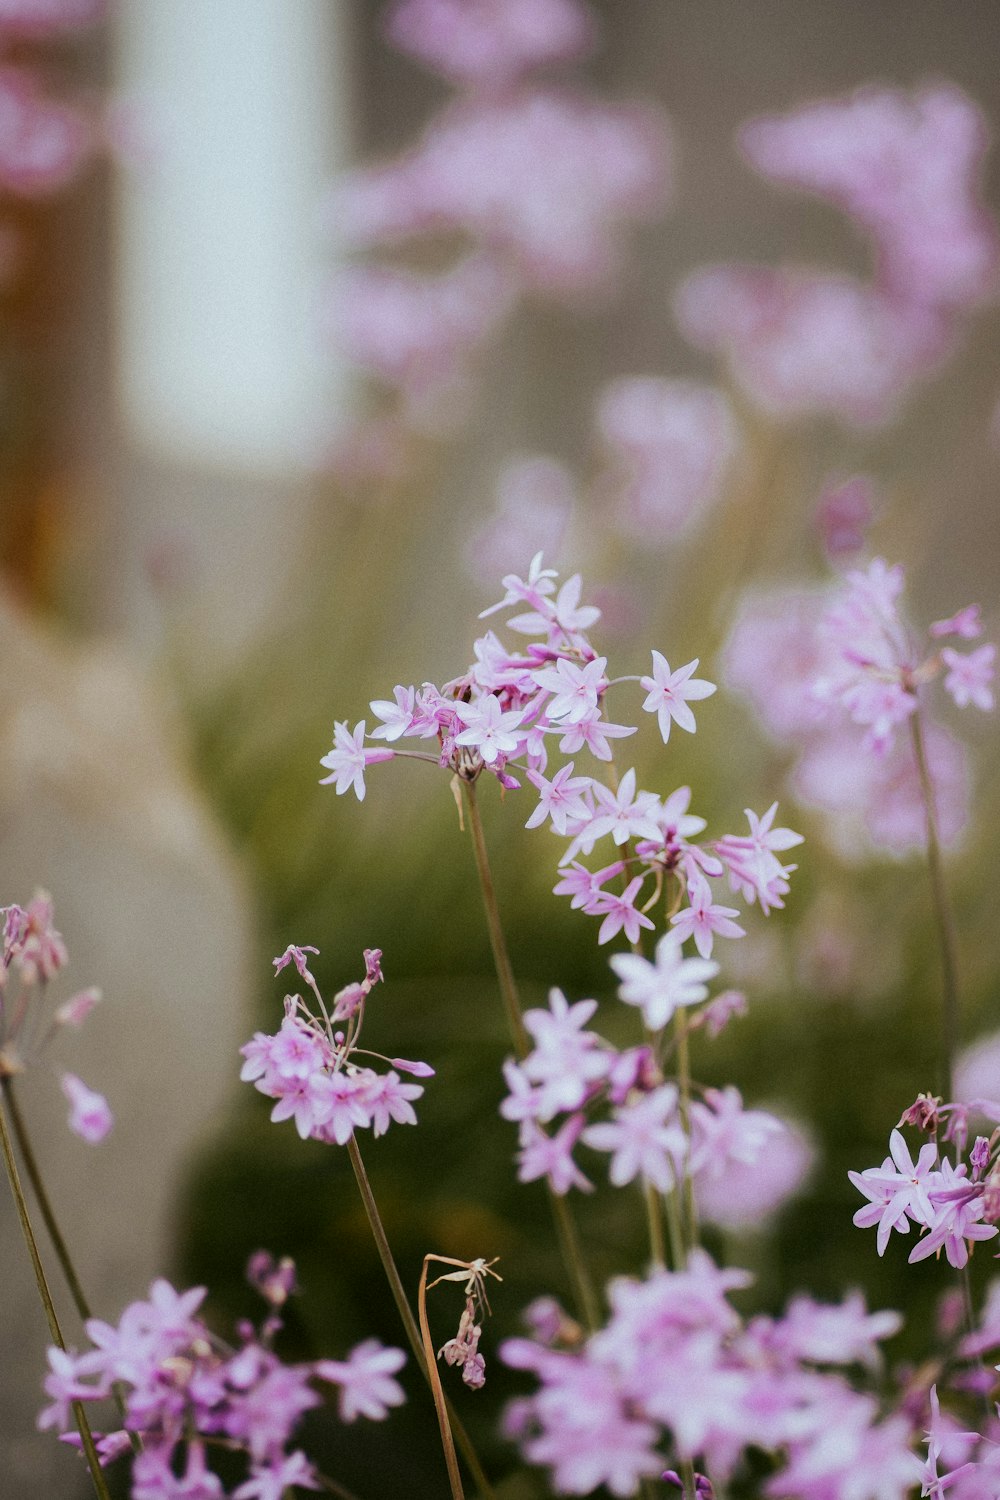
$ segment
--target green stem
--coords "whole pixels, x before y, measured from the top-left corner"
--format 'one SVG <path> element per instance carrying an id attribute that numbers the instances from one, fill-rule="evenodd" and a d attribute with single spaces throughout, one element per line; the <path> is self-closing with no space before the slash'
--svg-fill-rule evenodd
<path id="1" fill-rule="evenodd" d="M 517 987 L 509 955 L 490 865 L 474 784 L 463 780 L 462 786 L 482 899 L 485 912 L 497 978 L 515 1051 L 519 1060 L 523 1061 L 530 1049 Z M 578 1315 L 592 1333 L 600 1324 L 598 1299 L 583 1255 L 575 1222 L 565 1197 L 554 1192 L 547 1178 L 547 1186 L 564 1265 L 573 1288 Z"/>
<path id="2" fill-rule="evenodd" d="M 497 978 L 513 1043 L 519 1060 L 523 1061 L 530 1049 L 516 984 L 503 930 L 474 784 L 463 780 L 462 787 L 464 794 L 475 859 Z"/>
<path id="3" fill-rule="evenodd" d="M 682 1126 L 689 1143 L 691 1138 L 690 1111 L 691 1092 L 687 1018 L 682 1009 L 675 1012 L 675 1025 L 679 1094 L 679 1112 Z M 685 1258 L 698 1243 L 699 1231 L 692 1178 L 689 1171 L 685 1171 L 683 1186 L 684 1226 L 686 1231 L 685 1242 Z"/>
<path id="4" fill-rule="evenodd" d="M 66 1244 L 54 1215 L 27 1132 L 24 1120 L 15 1096 L 13 1080 L 9 1075 L 2 1078 L 2 1086 L 15 1138 L 26 1175 L 31 1185 L 45 1226 L 79 1316 L 85 1322 L 94 1316 L 82 1288 Z"/>
<path id="5" fill-rule="evenodd" d="M 447 1404 L 440 1381 L 427 1317 L 426 1302 L 428 1263 L 429 1257 L 424 1256 L 418 1294 L 418 1310 L 420 1331 L 441 1437 L 452 1496 L 452 1500 L 465 1500 L 448 1413 Z"/>
<path id="6" fill-rule="evenodd" d="M 911 737 L 925 814 L 927 834 L 927 861 L 931 887 L 932 902 L 938 934 L 942 982 L 942 1041 L 941 1084 L 943 1100 L 947 1103 L 952 1100 L 953 1088 L 952 1075 L 959 1030 L 959 1012 L 957 942 L 946 886 L 938 827 L 934 792 L 928 764 L 921 714 L 918 706 L 910 716 Z"/>
<path id="7" fill-rule="evenodd" d="M 56 1218 L 37 1163 L 24 1120 L 16 1097 L 13 1078 L 7 1075 L 1 1081 L 18 1149 L 53 1248 L 79 1316 L 85 1324 L 92 1316 L 92 1312 Z M 121 1382 L 115 1382 L 112 1391 L 124 1427 L 128 1431 L 133 1453 L 142 1452 L 142 1443 L 137 1433 L 127 1428 L 125 1388 Z"/>
<path id="8" fill-rule="evenodd" d="M 426 1358 L 422 1336 L 406 1295 L 382 1222 L 356 1139 L 352 1134 L 348 1142 L 348 1153 L 369 1224 L 384 1271 L 408 1341 L 419 1369 L 437 1402 L 433 1378 Z M 445 1398 L 452 1431 L 480 1494 L 490 1500 L 495 1500 L 495 1494 L 466 1430 L 450 1402 Z"/>
<path id="9" fill-rule="evenodd" d="M 578 1312 L 590 1332 L 595 1332 L 601 1324 L 600 1311 L 592 1281 L 585 1263 L 575 1222 L 566 1198 L 554 1192 L 550 1186 L 549 1197 L 563 1261 L 574 1289 Z"/>
<path id="10" fill-rule="evenodd" d="M 665 1195 L 664 1202 L 670 1244 L 672 1268 L 676 1270 L 684 1269 L 686 1256 L 681 1220 L 681 1208 L 680 1189 L 676 1186 L 673 1191 Z"/>
<path id="11" fill-rule="evenodd" d="M 657 1269 L 664 1269 L 666 1264 L 666 1252 L 662 1211 L 662 1199 L 660 1193 L 652 1183 L 645 1181 L 644 1193 L 649 1233 L 651 1258 L 653 1266 Z"/>
<path id="12" fill-rule="evenodd" d="M 27 1204 L 18 1171 L 8 1128 L 5 1108 L 0 1102 L 0 1143 L 25 1242 L 32 1263 L 39 1295 L 44 1309 L 52 1341 L 62 1350 L 66 1348 L 30 1220 Z M 110 1500 L 110 1496 L 98 1456 L 86 1413 L 80 1400 L 72 1402 L 72 1408 L 96 1494 L 100 1500 Z"/>

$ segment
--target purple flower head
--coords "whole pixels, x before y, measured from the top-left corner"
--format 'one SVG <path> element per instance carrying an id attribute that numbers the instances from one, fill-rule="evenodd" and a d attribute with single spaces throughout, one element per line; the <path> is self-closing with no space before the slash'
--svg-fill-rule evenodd
<path id="1" fill-rule="evenodd" d="M 692 676 L 699 664 L 698 658 L 673 672 L 664 656 L 655 649 L 652 653 L 653 675 L 640 678 L 641 686 L 647 690 L 647 697 L 643 705 L 644 710 L 657 713 L 660 732 L 665 744 L 669 740 L 671 722 L 676 722 L 680 728 L 693 733 L 696 728 L 694 716 L 688 704 L 708 697 L 716 691 L 716 684 Z"/>
<path id="2" fill-rule="evenodd" d="M 298 946 L 290 945 L 281 956 L 274 959 L 273 964 L 275 972 L 275 977 L 286 967 L 290 964 L 294 964 L 298 974 L 310 984 L 314 983 L 313 977 L 308 968 L 307 954 L 319 955 L 319 950 L 311 945 Z"/>
<path id="3" fill-rule="evenodd" d="M 252 1254 L 247 1264 L 246 1275 L 249 1284 L 275 1308 L 281 1307 L 296 1290 L 295 1273 L 295 1264 L 290 1258 L 284 1257 L 278 1262 L 266 1250 L 258 1250 Z"/>
<path id="4" fill-rule="evenodd" d="M 104 1096 L 91 1090 L 73 1073 L 64 1073 L 60 1082 L 63 1092 L 70 1104 L 68 1124 L 71 1131 L 89 1144 L 100 1143 L 107 1135 L 114 1125 L 114 1116 Z"/>
<path id="5" fill-rule="evenodd" d="M 406 1357 L 402 1350 L 384 1346 L 374 1339 L 367 1339 L 352 1349 L 344 1361 L 321 1360 L 315 1366 L 316 1374 L 322 1379 L 340 1386 L 339 1408 L 341 1419 L 346 1422 L 354 1421 L 360 1414 L 372 1420 L 383 1420 L 391 1407 L 402 1404 L 405 1399 L 403 1390 L 393 1376 L 404 1365 Z"/>

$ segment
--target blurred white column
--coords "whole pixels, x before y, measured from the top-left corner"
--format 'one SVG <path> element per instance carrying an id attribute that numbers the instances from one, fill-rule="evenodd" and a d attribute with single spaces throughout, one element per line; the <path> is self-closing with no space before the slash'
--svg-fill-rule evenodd
<path id="1" fill-rule="evenodd" d="M 308 464 L 341 382 L 318 338 L 316 309 L 329 252 L 320 235 L 318 205 L 343 150 L 343 5 L 322 0 L 129 0 L 118 9 L 119 88 L 150 132 L 153 153 L 148 169 L 125 179 L 121 195 L 118 351 L 120 400 L 128 428 L 142 446 L 168 459 L 281 476 Z"/>
<path id="2" fill-rule="evenodd" d="M 122 428 L 114 538 L 125 561 L 108 581 L 107 616 L 142 646 L 156 645 L 166 615 L 174 623 L 174 650 L 186 639 L 188 665 L 208 678 L 232 667 L 269 627 L 310 550 L 306 535 L 311 473 L 346 411 L 348 374 L 319 335 L 321 296 L 336 254 L 319 212 L 332 176 L 348 157 L 346 6 L 339 0 L 124 0 L 117 10 L 118 90 L 152 140 L 148 166 L 122 175 L 116 253 L 116 381 Z"/>

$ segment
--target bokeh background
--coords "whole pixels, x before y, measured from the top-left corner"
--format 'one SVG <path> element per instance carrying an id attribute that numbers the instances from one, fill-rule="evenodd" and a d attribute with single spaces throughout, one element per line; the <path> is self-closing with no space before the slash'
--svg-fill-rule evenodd
<path id="1" fill-rule="evenodd" d="M 445 779 L 416 764 L 373 769 L 364 806 L 316 785 L 335 719 L 356 721 L 397 683 L 447 680 L 469 661 L 477 614 L 538 545 L 606 608 L 598 635 L 619 671 L 645 671 L 651 645 L 720 681 L 723 647 L 747 590 L 828 579 L 815 510 L 830 475 L 871 474 L 877 499 L 870 547 L 908 566 L 913 619 L 933 620 L 974 599 L 997 622 L 997 306 L 987 298 L 967 320 L 952 358 L 876 426 L 769 418 L 679 331 L 671 298 L 688 273 L 733 258 L 870 273 L 867 244 L 842 214 L 754 175 L 733 144 L 742 121 L 876 82 L 905 89 L 946 79 L 1000 123 L 999 20 L 993 0 L 775 0 L 594 4 L 599 44 L 569 75 L 591 96 L 658 107 L 670 130 L 670 193 L 623 234 L 620 261 L 600 288 L 526 295 L 431 410 L 400 425 L 398 401 L 351 359 L 336 276 L 354 255 L 333 184 L 349 166 L 402 153 L 450 96 L 446 84 L 386 44 L 375 0 L 120 0 L 77 29 L 11 31 L 5 56 L 89 122 L 79 158 L 41 187 L 15 179 L 4 188 L 0 338 L 0 900 L 25 902 L 37 885 L 51 889 L 77 986 L 100 983 L 106 1003 L 58 1060 L 107 1093 L 120 1117 L 113 1138 L 96 1150 L 66 1136 L 57 1084 L 44 1063 L 21 1090 L 58 1203 L 102 1314 L 111 1318 L 159 1272 L 210 1285 L 220 1325 L 256 1311 L 241 1270 L 256 1247 L 296 1256 L 303 1292 L 289 1320 L 288 1349 L 336 1355 L 367 1334 L 399 1339 L 344 1155 L 269 1124 L 265 1102 L 237 1081 L 239 1044 L 281 1014 L 270 960 L 291 942 L 316 944 L 320 985 L 332 991 L 356 976 L 363 946 L 381 946 L 388 980 L 368 1021 L 371 1045 L 435 1064 L 416 1130 L 395 1128 L 366 1154 L 403 1272 L 415 1286 L 422 1254 L 501 1255 L 505 1278 L 489 1337 L 511 1331 L 530 1296 L 563 1290 L 542 1190 L 513 1180 L 513 1129 L 497 1117 L 506 1044 L 469 850 Z M 873 1306 L 908 1306 L 910 1321 L 890 1357 L 919 1358 L 944 1278 L 926 1263 L 913 1272 L 850 1225 L 857 1202 L 845 1173 L 881 1159 L 888 1129 L 917 1091 L 934 1085 L 938 972 L 924 865 L 843 836 L 788 787 L 792 748 L 764 735 L 740 695 L 721 691 L 703 710 L 697 740 L 636 743 L 640 779 L 664 792 L 687 781 L 714 832 L 781 797 L 783 819 L 807 835 L 789 906 L 728 951 L 723 978 L 748 990 L 751 1012 L 695 1058 L 696 1073 L 798 1120 L 816 1155 L 804 1189 L 766 1228 L 708 1232 L 711 1247 L 757 1275 L 745 1305 L 775 1308 L 798 1286 L 824 1297 L 861 1285 Z M 714 383 L 727 394 L 740 440 L 712 507 L 675 536 L 622 525 L 602 474 L 593 411 L 607 382 L 632 374 Z M 613 994 L 591 923 L 551 895 L 555 845 L 527 832 L 516 797 L 482 799 L 517 967 L 529 1004 L 557 982 L 571 998 Z M 84 1494 L 74 1458 L 33 1428 L 45 1340 L 9 1204 L 0 1204 L 2 1497 Z M 961 942 L 964 1042 L 998 1030 L 994 832 L 1000 801 L 993 720 L 969 726 L 975 810 L 948 865 Z M 309 1435 L 321 1464 L 365 1497 L 442 1492 L 429 1403 L 411 1378 L 409 1406 L 367 1432 L 317 1417 Z M 630 1194 L 601 1192 L 580 1211 L 601 1276 L 642 1265 L 643 1216 Z M 499 1401 L 515 1387 L 494 1364 L 487 1390 L 463 1405 L 508 1499 L 546 1493 L 497 1435 Z M 558 464 L 511 479 L 511 460 L 542 456 Z M 997 204 L 1000 166 L 989 156 L 982 194 Z M 604 1031 L 627 1026 L 607 1004 Z"/>

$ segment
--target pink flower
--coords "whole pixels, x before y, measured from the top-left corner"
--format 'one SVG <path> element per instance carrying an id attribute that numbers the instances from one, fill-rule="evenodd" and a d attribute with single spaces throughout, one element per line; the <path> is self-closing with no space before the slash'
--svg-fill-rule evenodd
<path id="1" fill-rule="evenodd" d="M 360 1415 L 376 1420 L 383 1420 L 388 1414 L 388 1409 L 405 1402 L 404 1392 L 392 1375 L 405 1364 L 406 1357 L 401 1349 L 383 1346 L 376 1339 L 367 1339 L 352 1349 L 344 1361 L 322 1360 L 315 1365 L 317 1376 L 340 1386 L 339 1411 L 342 1421 L 352 1422 Z"/>
<path id="2" fill-rule="evenodd" d="M 455 703 L 455 713 L 466 728 L 456 736 L 456 743 L 476 749 L 487 765 L 492 765 L 502 756 L 506 757 L 516 752 L 522 738 L 515 732 L 525 716 L 523 710 L 502 711 L 499 699 L 490 693 L 468 704 Z"/>
<path id="3" fill-rule="evenodd" d="M 233 1493 L 233 1500 L 282 1500 L 295 1487 L 317 1490 L 320 1486 L 313 1466 L 302 1451 L 297 1450 L 267 1464 L 253 1467 L 250 1478 L 240 1485 Z"/>
<path id="4" fill-rule="evenodd" d="M 367 765 L 394 758 L 394 752 L 388 749 L 377 749 L 365 748 L 365 721 L 361 721 L 352 733 L 344 722 L 336 722 L 333 749 L 321 758 L 321 764 L 332 773 L 319 781 L 322 786 L 335 781 L 337 795 L 343 795 L 350 789 L 354 790 L 359 801 L 364 799 L 366 790 L 364 776 Z"/>
<path id="5" fill-rule="evenodd" d="M 965 607 L 949 618 L 933 622 L 929 628 L 930 636 L 937 638 L 953 634 L 965 639 L 973 639 L 980 635 L 982 630 L 980 615 L 980 608 L 976 603 Z"/>
<path id="6" fill-rule="evenodd" d="M 623 1002 L 641 1007 L 646 1026 L 655 1031 L 661 1030 L 669 1021 L 677 1009 L 695 1004 L 705 999 L 708 993 L 707 982 L 718 974 L 719 966 L 715 962 L 682 956 L 682 938 L 674 931 L 662 935 L 656 946 L 653 963 L 638 954 L 619 954 L 610 959 L 611 967 L 622 981 L 618 993 Z"/>
<path id="7" fill-rule="evenodd" d="M 623 930 L 629 942 L 634 943 L 638 941 L 640 928 L 654 929 L 654 923 L 634 906 L 644 878 L 641 874 L 634 877 L 620 895 L 604 890 L 597 892 L 588 910 L 596 915 L 604 915 L 597 942 L 603 945 Z"/>
<path id="8" fill-rule="evenodd" d="M 943 685 L 960 708 L 972 703 L 983 711 L 992 711 L 995 701 L 991 685 L 994 675 L 995 644 L 988 643 L 969 653 L 960 653 L 949 647 L 943 647 L 940 654 L 943 661 L 949 669 Z"/>
<path id="9" fill-rule="evenodd" d="M 319 950 L 313 946 L 309 945 L 300 946 L 289 945 L 282 955 L 272 960 L 275 971 L 275 978 L 288 964 L 293 964 L 300 976 L 311 984 L 315 982 L 308 968 L 307 954 L 319 955 Z"/>
<path id="10" fill-rule="evenodd" d="M 526 1119 L 521 1128 L 520 1149 L 518 1155 L 518 1179 L 523 1182 L 529 1182 L 545 1176 L 556 1194 L 565 1195 L 572 1186 L 586 1192 L 593 1191 L 593 1185 L 582 1172 L 573 1159 L 572 1152 L 584 1126 L 584 1115 L 574 1114 L 567 1119 L 556 1133 L 550 1136 L 534 1120 Z"/>
<path id="11" fill-rule="evenodd" d="M 695 347 L 727 355 L 734 379 L 755 403 L 778 420 L 828 412 L 849 423 L 870 427 L 889 420 L 915 379 L 932 371 L 949 350 L 950 330 L 936 312 L 922 305 L 901 303 L 851 277 L 785 267 L 775 268 L 735 264 L 707 267 L 688 276 L 675 298 L 675 311 L 682 332 Z"/>
<path id="12" fill-rule="evenodd" d="M 818 503 L 816 516 L 818 528 L 828 557 L 835 562 L 858 552 L 863 546 L 866 532 L 874 514 L 872 481 L 866 476 L 861 475 L 827 486 L 824 490 Z"/>
<path id="13" fill-rule="evenodd" d="M 755 167 L 771 179 L 817 193 L 843 208 L 874 236 L 880 252 L 880 275 L 897 296 L 919 303 L 972 305 L 992 291 L 1000 252 L 996 228 L 980 203 L 978 176 L 989 138 L 980 110 L 954 85 L 932 85 L 908 95 L 901 90 L 869 86 L 848 97 L 807 104 L 785 116 L 752 120 L 741 132 L 741 145 Z"/>
<path id="14" fill-rule="evenodd" d="M 411 54 L 455 83 L 494 90 L 516 80 L 519 75 L 541 65 L 572 60 L 588 49 L 594 33 L 589 13 L 573 0 L 397 0 L 385 22 L 387 38 L 399 49 Z"/>
<path id="15" fill-rule="evenodd" d="M 70 1130 L 86 1142 L 96 1144 L 103 1140 L 113 1127 L 114 1117 L 105 1097 L 89 1089 L 76 1075 L 67 1072 L 62 1075 L 61 1084 L 63 1092 L 70 1104 L 68 1123 Z"/>
<path id="16" fill-rule="evenodd" d="M 410 732 L 413 723 L 415 710 L 415 691 L 413 687 L 396 686 L 394 690 L 394 701 L 376 700 L 369 704 L 374 715 L 383 722 L 372 731 L 372 737 L 393 741 Z"/>
<path id="17" fill-rule="evenodd" d="M 547 819 L 551 819 L 553 829 L 560 835 L 567 834 L 569 820 L 590 818 L 590 809 L 583 795 L 595 785 L 590 777 L 573 777 L 574 762 L 570 761 L 560 769 L 550 781 L 540 772 L 529 770 L 526 776 L 540 792 L 538 804 L 525 824 L 527 828 L 537 827 Z"/>
<path id="18" fill-rule="evenodd" d="M 744 931 L 733 919 L 739 915 L 739 910 L 718 905 L 712 902 L 712 892 L 706 881 L 700 879 L 689 883 L 688 893 L 690 905 L 671 918 L 672 925 L 683 941 L 693 936 L 698 951 L 703 959 L 710 959 L 715 934 L 726 937 L 735 938 L 745 935 Z"/>
<path id="19" fill-rule="evenodd" d="M 593 1149 L 614 1153 L 608 1175 L 614 1186 L 623 1186 L 640 1174 L 662 1192 L 669 1192 L 675 1184 L 679 1164 L 687 1156 L 687 1137 L 676 1115 L 677 1091 L 672 1084 L 663 1084 L 652 1092 L 616 1109 L 612 1121 L 589 1126 L 583 1133 L 583 1141 Z"/>
<path id="20" fill-rule="evenodd" d="M 464 550 L 467 571 L 478 580 L 491 584 L 497 572 L 510 570 L 538 551 L 553 554 L 561 550 L 571 524 L 576 503 L 575 483 L 566 467 L 554 459 L 543 456 L 519 456 L 506 464 L 499 474 L 496 488 L 497 506 L 491 517 L 471 535 Z"/>
<path id="21" fill-rule="evenodd" d="M 659 651 L 653 650 L 653 675 L 640 677 L 640 685 L 647 690 L 647 697 L 643 705 L 644 710 L 657 713 L 659 727 L 664 743 L 668 742 L 672 720 L 681 728 L 692 733 L 696 730 L 695 718 L 687 702 L 704 699 L 716 692 L 716 685 L 692 676 L 699 664 L 698 658 L 672 673 L 668 663 Z"/>
<path id="22" fill-rule="evenodd" d="M 617 519 L 620 529 L 644 541 L 673 542 L 682 531 L 708 509 L 718 495 L 732 465 L 738 443 L 737 426 L 729 402 L 720 390 L 686 381 L 649 377 L 630 377 L 613 381 L 602 393 L 596 415 L 598 431 L 612 461 L 602 483 L 618 507 Z"/>

